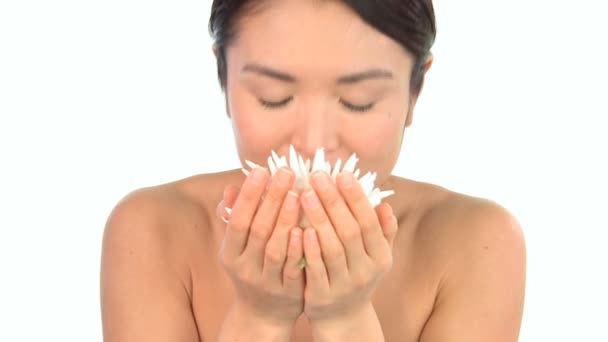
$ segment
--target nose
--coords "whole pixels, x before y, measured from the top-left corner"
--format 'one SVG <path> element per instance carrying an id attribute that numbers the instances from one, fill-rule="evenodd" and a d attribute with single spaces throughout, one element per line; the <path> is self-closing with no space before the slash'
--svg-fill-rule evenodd
<path id="1" fill-rule="evenodd" d="M 334 150 L 339 146 L 338 118 L 328 110 L 328 105 L 318 100 L 312 101 L 297 114 L 297 119 L 292 140 L 292 144 L 305 160 L 308 159 L 312 160 L 318 148 L 324 148 L 326 152 Z"/>

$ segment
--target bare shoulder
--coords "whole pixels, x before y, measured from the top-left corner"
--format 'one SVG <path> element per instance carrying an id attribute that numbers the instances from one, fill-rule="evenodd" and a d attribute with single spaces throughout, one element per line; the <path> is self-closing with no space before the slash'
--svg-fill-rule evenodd
<path id="1" fill-rule="evenodd" d="M 453 192 L 444 189 L 442 199 L 428 207 L 421 219 L 416 232 L 416 238 L 430 246 L 434 257 L 441 261 L 441 266 L 438 289 L 433 312 L 429 319 L 421 336 L 421 341 L 446 341 L 451 339 L 474 341 L 517 341 L 522 314 L 525 288 L 526 252 L 524 236 L 519 222 L 506 208 L 494 201 Z"/>
<path id="2" fill-rule="evenodd" d="M 201 233 L 200 227 L 195 227 L 196 223 L 206 222 L 207 211 L 201 209 L 201 205 L 180 188 L 179 182 L 165 184 L 134 190 L 123 197 L 115 206 L 107 219 L 104 237 L 104 244 L 110 239 L 120 237 L 119 241 L 129 237 L 137 237 L 131 244 L 131 249 L 141 245 L 151 246 L 156 245 L 167 253 L 173 251 L 172 247 L 191 234 Z"/>
<path id="3" fill-rule="evenodd" d="M 198 334 L 196 324 L 191 310 L 192 286 L 190 263 L 193 253 L 203 247 L 209 233 L 210 212 L 203 199 L 215 196 L 213 186 L 206 186 L 214 176 L 201 175 L 174 182 L 132 191 L 117 203 L 107 219 L 103 240 L 101 270 L 101 297 L 104 337 L 106 341 L 146 340 L 151 341 L 169 340 L 198 341 Z M 200 186 L 200 194 L 196 193 Z"/>
<path id="4" fill-rule="evenodd" d="M 435 235 L 446 253 L 450 254 L 450 260 L 456 255 L 467 256 L 479 260 L 479 257 L 497 253 L 501 255 L 514 257 L 518 255 L 525 256 L 525 242 L 521 226 L 515 216 L 507 209 L 500 204 L 490 199 L 475 197 L 443 189 L 443 195 L 441 200 L 428 207 L 423 216 L 420 223 L 418 234 L 430 234 Z"/>

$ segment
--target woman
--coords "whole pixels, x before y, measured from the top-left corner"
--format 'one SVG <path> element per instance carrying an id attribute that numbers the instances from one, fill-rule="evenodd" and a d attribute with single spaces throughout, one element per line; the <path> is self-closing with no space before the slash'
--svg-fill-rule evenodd
<path id="1" fill-rule="evenodd" d="M 322 172 L 314 173 L 311 189 L 299 194 L 291 190 L 295 173 L 284 167 L 272 178 L 266 170 L 257 168 L 247 177 L 239 170 L 195 176 L 168 184 L 135 191 L 124 198 L 111 213 L 106 226 L 102 262 L 102 309 L 105 341 L 517 341 L 521 321 L 525 282 L 525 245 L 518 222 L 498 204 L 392 175 L 406 128 L 412 123 L 414 106 L 422 88 L 424 75 L 433 62 L 430 51 L 435 35 L 434 11 L 430 0 L 379 1 L 359 0 L 326 1 L 310 0 L 214 0 L 210 22 L 221 85 L 226 95 L 227 113 L 233 125 L 239 157 L 263 165 L 272 149 L 285 156 L 291 144 L 307 159 L 322 146 L 331 164 L 357 153 L 361 170 L 378 172 L 376 186 L 396 192 L 374 209 L 348 171 L 340 174 L 335 184 Z M 297 226 L 300 209 L 304 212 L 312 229 Z M 303 270 L 298 263 L 304 256 L 308 263 Z"/>

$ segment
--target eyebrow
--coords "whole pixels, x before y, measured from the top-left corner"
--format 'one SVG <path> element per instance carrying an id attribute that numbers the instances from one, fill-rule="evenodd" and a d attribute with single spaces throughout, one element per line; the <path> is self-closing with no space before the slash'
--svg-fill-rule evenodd
<path id="1" fill-rule="evenodd" d="M 343 76 L 337 79 L 337 84 L 351 84 L 359 82 L 364 80 L 377 79 L 393 79 L 393 75 L 390 71 L 382 69 L 371 69 L 365 71 Z"/>
<path id="2" fill-rule="evenodd" d="M 272 78 L 285 82 L 292 83 L 296 83 L 296 78 L 290 75 L 261 65 L 255 64 L 247 64 L 241 69 L 245 72 L 251 72 L 255 73 Z"/>
<path id="3" fill-rule="evenodd" d="M 375 79 L 394 79 L 393 73 L 387 70 L 375 68 L 348 75 L 345 75 L 338 78 L 336 83 L 341 84 L 353 84 L 361 81 Z M 297 81 L 296 77 L 286 73 L 264 66 L 257 64 L 247 64 L 241 69 L 245 72 L 252 72 L 261 75 L 276 79 L 283 82 L 294 83 Z"/>

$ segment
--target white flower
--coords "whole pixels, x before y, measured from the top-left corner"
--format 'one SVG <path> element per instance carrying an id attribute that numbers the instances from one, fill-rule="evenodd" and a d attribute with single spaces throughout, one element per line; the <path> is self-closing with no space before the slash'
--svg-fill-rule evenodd
<path id="1" fill-rule="evenodd" d="M 321 148 L 316 151 L 311 165 L 309 160 L 304 161 L 301 155 L 297 154 L 294 147 L 290 144 L 289 151 L 289 163 L 285 156 L 279 157 L 273 149 L 268 159 L 268 169 L 273 177 L 279 169 L 283 167 L 289 168 L 294 172 L 296 179 L 292 190 L 301 193 L 311 188 L 310 182 L 310 178 L 313 173 L 317 171 L 325 171 L 336 183 L 336 178 L 341 171 L 351 172 L 358 181 L 366 195 L 371 205 L 375 207 L 380 204 L 383 199 L 394 194 L 393 190 L 382 191 L 375 187 L 376 173 L 369 172 L 359 178 L 360 170 L 355 169 L 358 159 L 355 153 L 352 154 L 342 168 L 342 162 L 339 158 L 333 167 L 325 159 L 324 149 Z M 299 226 L 306 229 L 310 226 L 301 208 L 300 215 Z M 246 164 L 252 169 L 260 166 L 250 161 L 246 160 Z M 306 259 L 302 258 L 300 262 L 300 268 L 306 268 Z M 250 174 L 250 170 L 243 168 L 242 169 L 246 176 Z M 231 208 L 225 208 L 229 216 L 231 213 Z M 224 222 L 228 223 L 227 219 L 223 218 Z"/>
<path id="2" fill-rule="evenodd" d="M 317 171 L 325 171 L 335 182 L 338 174 L 342 171 L 347 171 L 353 173 L 366 194 L 370 204 L 374 207 L 380 204 L 383 199 L 394 194 L 393 190 L 382 191 L 374 186 L 377 175 L 375 172 L 369 172 L 359 178 L 360 170 L 355 168 L 358 161 L 357 154 L 353 153 L 341 169 L 342 162 L 339 158 L 333 167 L 325 159 L 324 149 L 320 148 L 316 152 L 311 166 L 309 160 L 304 161 L 301 155 L 297 154 L 294 147 L 290 144 L 289 151 L 289 164 L 285 156 L 279 157 L 274 150 L 268 158 L 268 168 L 272 176 L 282 167 L 288 167 L 295 173 L 296 180 L 292 190 L 301 193 L 311 188 L 310 183 L 310 178 L 313 173 Z M 247 160 L 246 164 L 252 169 L 260 166 L 252 162 Z M 250 171 L 244 168 L 242 170 L 247 176 Z"/>

